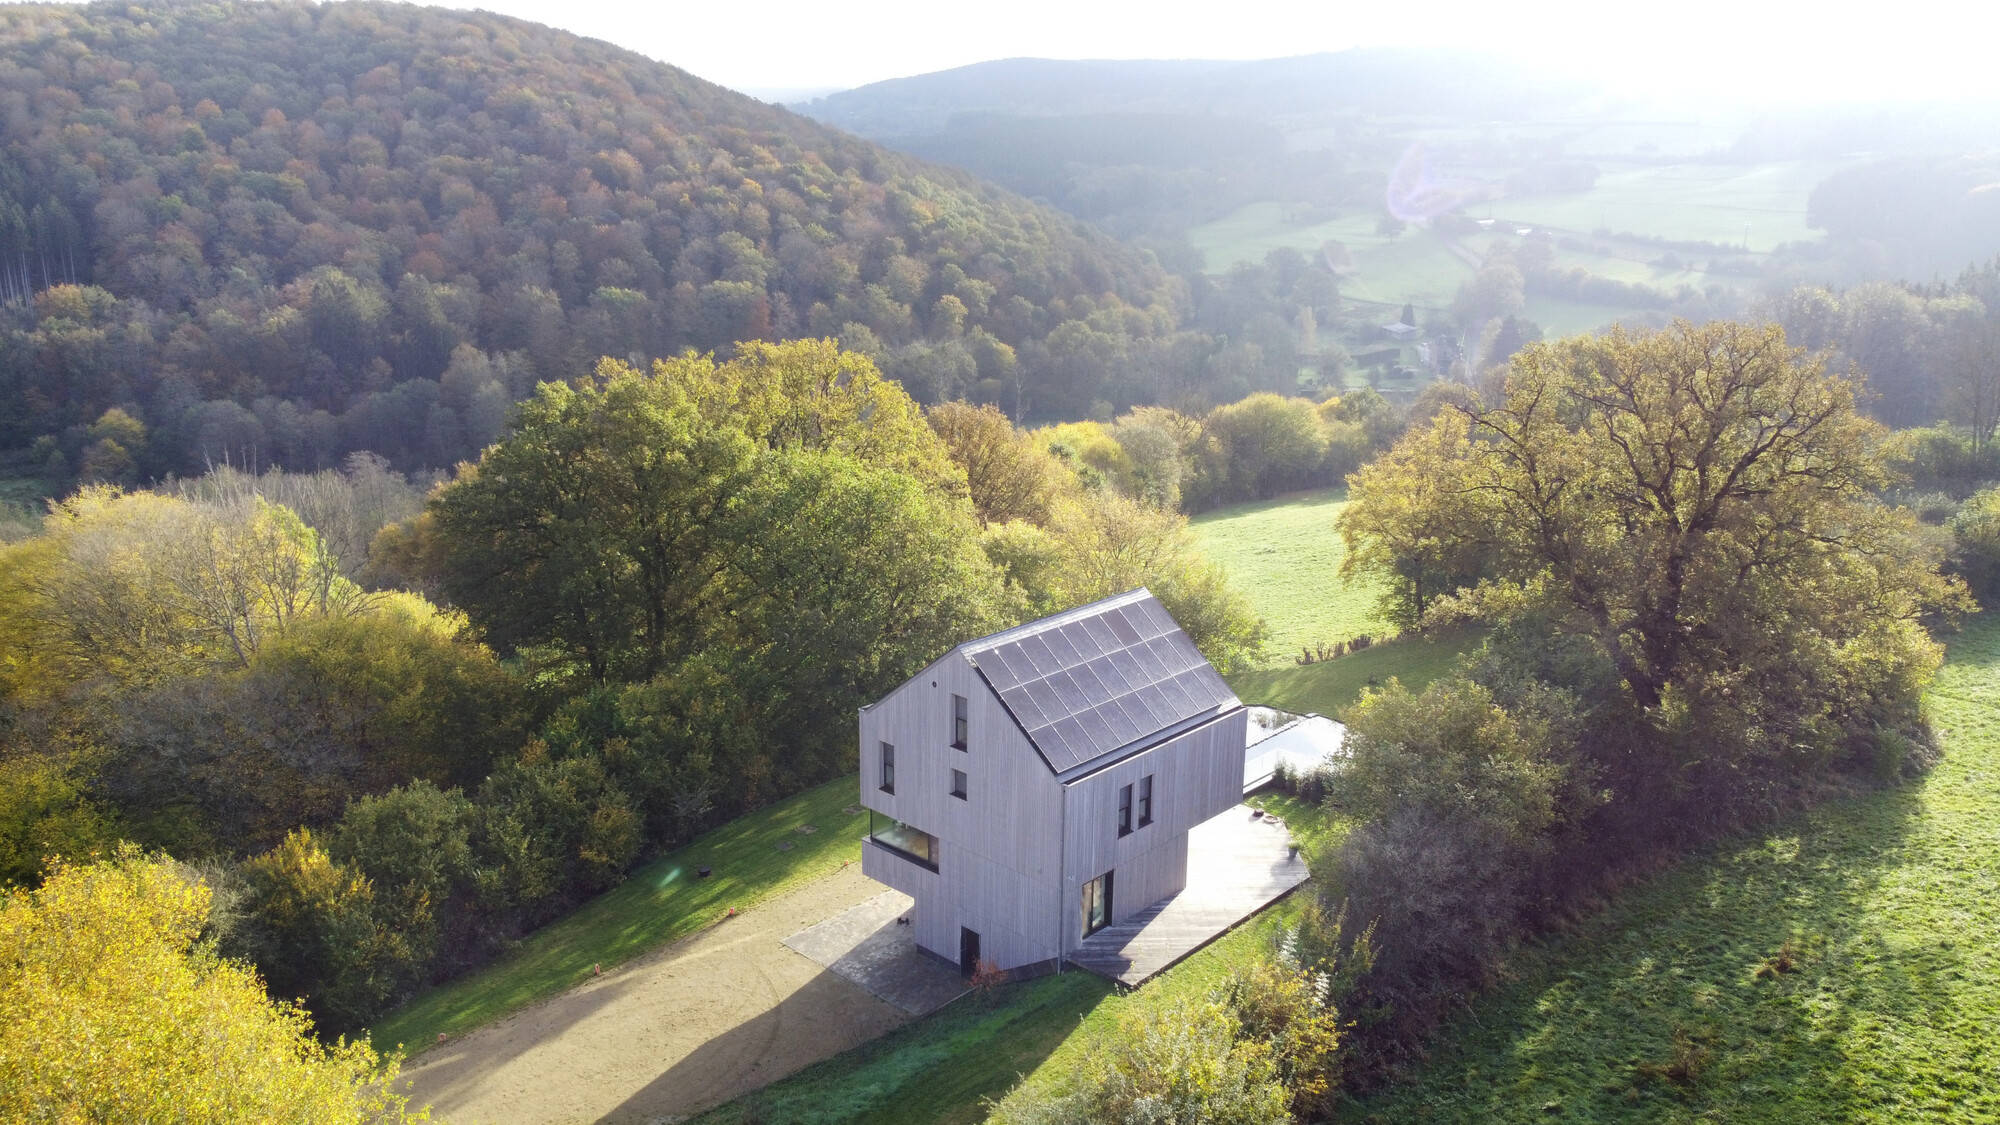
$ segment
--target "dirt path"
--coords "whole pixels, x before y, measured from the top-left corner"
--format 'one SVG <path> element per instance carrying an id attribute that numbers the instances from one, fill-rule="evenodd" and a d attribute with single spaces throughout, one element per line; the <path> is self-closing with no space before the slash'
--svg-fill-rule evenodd
<path id="1" fill-rule="evenodd" d="M 884 1033 L 911 1017 L 780 943 L 785 937 L 885 891 L 854 866 L 767 902 L 741 915 L 420 1056 L 407 1069 L 415 1104 L 431 1103 L 439 1117 L 455 1125 L 561 1125 L 576 1122 L 666 1122 L 705 1109 Z"/>

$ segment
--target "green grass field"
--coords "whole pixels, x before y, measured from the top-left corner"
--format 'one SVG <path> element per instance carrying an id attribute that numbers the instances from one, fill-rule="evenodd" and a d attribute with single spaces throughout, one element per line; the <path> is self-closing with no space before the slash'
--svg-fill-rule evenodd
<path id="1" fill-rule="evenodd" d="M 1337 718 L 1369 687 L 1381 686 L 1393 677 L 1414 691 L 1449 671 L 1461 655 L 1478 643 L 1481 634 L 1470 629 L 1400 637 L 1334 660 L 1307 665 L 1252 670 L 1227 676 L 1230 686 L 1244 702 L 1269 705 L 1297 712 L 1313 712 Z"/>
<path id="2" fill-rule="evenodd" d="M 1345 551 L 1333 525 L 1347 498 L 1344 489 L 1333 489 L 1222 509 L 1195 518 L 1190 522 L 1205 555 L 1222 566 L 1270 629 L 1266 666 L 1290 666 L 1304 645 L 1348 640 L 1360 633 L 1382 636 L 1391 629 L 1375 612 L 1380 585 L 1364 578 L 1349 586 L 1338 574 Z"/>
<path id="3" fill-rule="evenodd" d="M 1605 165 L 1594 187 L 1586 192 L 1501 200 L 1492 205 L 1493 214 L 1507 221 L 1585 232 L 1602 228 L 1679 240 L 1715 242 L 1732 246 L 1746 245 L 1751 252 L 1770 252 L 1780 243 L 1815 239 L 1819 233 L 1806 225 L 1808 197 L 1815 186 L 1843 165 L 1824 161 L 1778 161 L 1754 164 Z"/>
<path id="4" fill-rule="evenodd" d="M 1507 198 L 1473 207 L 1469 214 L 1499 219 L 1498 230 L 1459 239 L 1476 254 L 1484 254 L 1495 238 L 1508 239 L 1516 226 L 1534 226 L 1582 236 L 1599 229 L 1681 241 L 1713 242 L 1765 255 L 1782 243 L 1814 240 L 1819 234 L 1806 225 L 1808 197 L 1815 186 L 1842 165 L 1824 161 L 1777 161 L 1753 164 L 1606 164 L 1595 186 L 1586 192 Z M 1308 224 L 1290 220 L 1282 203 L 1262 200 L 1188 232 L 1187 238 L 1211 273 L 1222 273 L 1238 262 L 1258 262 L 1273 248 L 1290 247 L 1312 256 L 1328 241 L 1340 241 L 1352 255 L 1353 271 L 1342 283 L 1341 292 L 1350 299 L 1396 306 L 1409 302 L 1432 309 L 1446 308 L 1473 268 L 1432 233 L 1412 226 L 1393 238 L 1377 232 L 1378 211 L 1363 207 L 1329 221 Z M 1665 251 L 1645 245 L 1593 239 L 1589 250 L 1560 249 L 1558 266 L 1579 266 L 1598 276 L 1673 291 L 1681 286 L 1745 288 L 1743 277 L 1705 272 L 1703 259 L 1675 271 L 1652 265 Z M 1523 314 L 1554 336 L 1587 332 L 1619 320 L 1648 323 L 1658 311 L 1532 297 Z"/>
<path id="5" fill-rule="evenodd" d="M 719 1107 L 694 1119 L 700 1125 L 735 1125 L 754 1118 L 791 1125 L 840 1125 L 865 1122 L 877 1125 L 970 1125 L 985 1119 L 987 1099 L 1001 1096 L 1044 1062 L 1112 992 L 1111 984 L 1089 973 L 1073 972 L 1000 987 L 988 1002 L 969 996 L 868 1044 L 808 1068 L 742 1100 Z"/>
<path id="6" fill-rule="evenodd" d="M 1378 686 L 1392 677 L 1417 688 L 1447 671 L 1458 655 L 1477 641 L 1477 634 L 1457 631 L 1436 636 L 1398 638 L 1331 661 L 1299 666 L 1294 660 L 1303 645 L 1348 640 L 1362 633 L 1381 638 L 1393 629 L 1377 612 L 1380 584 L 1364 578 L 1349 586 L 1338 575 L 1345 549 L 1332 524 L 1346 502 L 1345 490 L 1327 490 L 1221 509 L 1191 521 L 1205 555 L 1223 566 L 1233 583 L 1272 630 L 1264 666 L 1227 677 L 1244 701 L 1337 716 L 1369 686 Z"/>
<path id="7" fill-rule="evenodd" d="M 1574 934 L 1523 953 L 1512 968 L 1513 983 L 1473 1003 L 1406 1084 L 1351 1109 L 1349 1121 L 1502 1122 L 1971 1122 L 2000 1120 L 2000 621 L 1981 620 L 1951 642 L 1949 663 L 1929 698 L 1944 738 L 1946 761 L 1919 784 L 1830 804 L 1751 838 L 1735 840 L 1623 894 Z M 1795 952 L 1793 971 L 1758 973 L 1789 942 Z M 1671 1077 L 1678 1033 L 1682 1074 Z"/>
<path id="8" fill-rule="evenodd" d="M 733 821 L 632 872 L 624 883 L 528 936 L 503 960 L 420 995 L 373 1026 L 370 1040 L 381 1048 L 429 1045 L 440 1032 L 459 1034 L 589 978 L 594 963 L 608 967 L 715 924 L 729 908 L 740 909 L 858 861 L 868 818 L 845 810 L 856 806 L 856 781 L 850 777 L 833 781 Z M 696 878 L 697 867 L 712 867 L 709 879 Z M 807 824 L 818 830 L 808 835 L 798 830 Z"/>
<path id="9" fill-rule="evenodd" d="M 1353 260 L 1353 275 L 1342 282 L 1341 291 L 1349 297 L 1398 305 L 1407 302 L 1438 308 L 1448 306 L 1459 284 L 1472 276 L 1473 269 L 1427 231 L 1411 227 L 1392 237 L 1377 232 L 1378 212 L 1368 207 L 1326 222 L 1306 224 L 1289 220 L 1282 204 L 1266 201 L 1248 205 L 1219 220 L 1189 230 L 1188 241 L 1202 255 L 1208 273 L 1222 273 L 1238 262 L 1260 262 L 1270 250 L 1288 246 L 1312 258 L 1328 240 L 1345 244 Z"/>

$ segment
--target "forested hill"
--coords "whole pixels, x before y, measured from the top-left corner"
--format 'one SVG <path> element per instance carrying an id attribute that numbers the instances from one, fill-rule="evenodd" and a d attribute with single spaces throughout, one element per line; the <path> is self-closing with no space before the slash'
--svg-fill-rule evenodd
<path id="1" fill-rule="evenodd" d="M 615 47 L 504 17 L 364 1 L 322 5 L 291 2 L 7 7 L 0 21 L 0 471 L 49 479 L 138 479 L 231 458 L 310 469 L 368 448 L 407 468 L 446 465 L 479 449 L 536 379 L 581 374 L 597 358 L 725 348 L 738 339 L 833 335 L 872 353 L 921 400 L 981 395 L 1047 415 L 1151 396 L 1114 380 L 1104 352 L 1168 338 L 1185 312 L 1179 283 L 1140 252 L 956 171 L 925 164 Z"/>

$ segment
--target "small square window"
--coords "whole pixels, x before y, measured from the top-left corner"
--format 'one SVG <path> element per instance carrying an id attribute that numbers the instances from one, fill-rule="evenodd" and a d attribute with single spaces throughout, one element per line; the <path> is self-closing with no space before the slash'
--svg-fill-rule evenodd
<path id="1" fill-rule="evenodd" d="M 880 775 L 879 788 L 883 793 L 895 794 L 895 746 L 883 741 L 880 745 Z"/>
<path id="2" fill-rule="evenodd" d="M 951 795 L 962 800 L 967 798 L 967 776 L 964 771 L 953 769 L 951 773 Z"/>
<path id="3" fill-rule="evenodd" d="M 1150 824 L 1153 819 L 1153 775 L 1147 775 L 1138 782 L 1138 825 L 1142 827 Z"/>
<path id="4" fill-rule="evenodd" d="M 1118 803 L 1117 826 L 1119 836 L 1129 835 L 1133 828 L 1133 786 L 1129 784 L 1120 788 L 1118 792 Z"/>

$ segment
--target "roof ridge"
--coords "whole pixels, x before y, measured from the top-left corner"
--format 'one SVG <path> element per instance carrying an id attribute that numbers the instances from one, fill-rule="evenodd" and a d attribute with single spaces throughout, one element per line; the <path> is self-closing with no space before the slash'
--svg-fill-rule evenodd
<path id="1" fill-rule="evenodd" d="M 1148 587 L 1141 586 L 1048 616 L 1023 623 L 989 635 L 964 642 L 957 646 L 960 651 L 975 652 L 1102 613 L 1106 609 L 1152 597 Z"/>
<path id="2" fill-rule="evenodd" d="M 1156 742 L 1161 737 L 1242 705 L 1240 701 L 1159 599 L 1143 586 L 960 645 L 955 651 L 973 668 L 1051 770 L 1060 777 Z"/>

